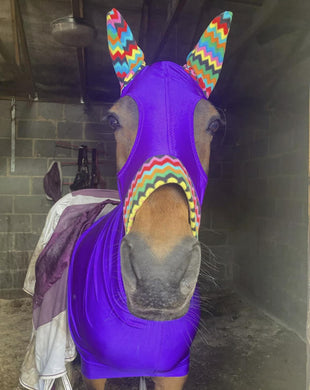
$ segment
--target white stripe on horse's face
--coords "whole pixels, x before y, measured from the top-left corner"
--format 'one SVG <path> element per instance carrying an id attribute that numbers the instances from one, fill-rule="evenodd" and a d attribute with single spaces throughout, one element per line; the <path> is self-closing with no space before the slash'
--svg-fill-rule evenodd
<path id="1" fill-rule="evenodd" d="M 117 169 L 118 171 L 123 167 L 127 160 L 134 144 L 137 134 L 139 119 L 139 114 L 137 106 L 133 99 L 127 96 L 118 100 L 111 108 L 106 116 L 114 132 L 116 143 L 116 149 Z M 212 140 L 215 133 L 220 122 L 220 115 L 213 105 L 209 101 L 202 99 L 198 103 L 195 109 L 194 118 L 194 135 L 196 148 L 200 161 L 205 172 L 208 173 L 209 169 L 210 149 Z"/>

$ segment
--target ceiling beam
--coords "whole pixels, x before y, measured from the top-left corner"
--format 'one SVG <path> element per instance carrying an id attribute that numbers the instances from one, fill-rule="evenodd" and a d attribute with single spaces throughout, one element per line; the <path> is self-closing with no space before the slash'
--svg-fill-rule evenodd
<path id="1" fill-rule="evenodd" d="M 252 6 L 262 6 L 264 1 L 265 0 L 225 0 L 228 2 L 232 2 L 239 3 Z"/>
<path id="2" fill-rule="evenodd" d="M 226 56 L 225 54 L 224 65 L 226 76 L 224 80 L 222 76 L 222 83 L 223 89 L 227 88 L 234 91 L 235 85 L 238 81 L 240 76 L 239 71 L 243 62 L 246 61 L 246 54 L 248 47 L 269 18 L 278 11 L 279 4 L 279 0 L 269 0 L 265 4 L 265 6 L 259 9 L 255 13 L 255 17 L 251 25 L 248 29 L 246 33 L 239 39 L 238 43 L 234 45 L 232 50 L 228 49 Z M 234 98 L 232 93 L 227 99 L 227 106 L 233 104 Z M 232 22 L 232 29 L 234 25 Z M 236 59 L 237 54 L 238 58 Z"/>
<path id="3" fill-rule="evenodd" d="M 148 41 L 150 30 L 151 9 L 152 7 L 152 0 L 143 0 L 143 3 L 141 11 L 140 27 L 139 30 L 138 43 L 139 47 L 143 47 L 145 42 L 149 42 Z"/>
<path id="4" fill-rule="evenodd" d="M 20 66 L 21 64 L 21 56 L 20 49 L 18 41 L 17 27 L 16 21 L 16 17 L 15 0 L 11 0 L 11 13 L 13 36 L 14 43 L 15 59 L 17 66 Z"/>
<path id="5" fill-rule="evenodd" d="M 81 103 L 88 103 L 87 74 L 86 68 L 87 69 L 86 55 L 85 48 L 77 47 L 76 51 L 79 74 L 80 84 L 80 99 Z M 84 18 L 84 5 L 83 0 L 71 0 L 72 10 L 73 17 L 78 18 Z"/>
<path id="6" fill-rule="evenodd" d="M 51 103 L 51 102 L 55 103 L 70 104 L 78 104 L 79 102 L 77 98 L 71 97 L 72 98 L 55 96 L 50 97 L 40 97 L 40 102 L 46 102 Z M 3 100 L 11 100 L 12 98 L 12 89 L 11 87 L 5 88 L 7 87 L 3 88 L 2 87 L 1 85 L 1 90 L 0 101 Z M 25 97 L 20 91 L 15 97 L 17 102 L 18 101 L 29 101 L 29 97 L 25 95 Z"/>
<path id="7" fill-rule="evenodd" d="M 8 69 L 12 74 L 16 75 L 20 73 L 18 68 L 14 62 L 12 61 L 14 61 L 10 54 L 7 50 L 0 37 L 0 54 L 3 58 Z"/>
<path id="8" fill-rule="evenodd" d="M 171 17 L 167 25 L 163 35 L 154 53 L 151 63 L 157 61 L 168 39 L 168 38 L 172 31 L 172 29 L 176 24 L 180 15 L 182 10 L 186 4 L 187 0 L 179 0 L 174 12 Z"/>
<path id="9" fill-rule="evenodd" d="M 21 56 L 23 56 L 25 63 L 26 78 L 29 90 L 28 89 L 28 93 L 34 100 L 36 97 L 36 89 L 32 71 L 32 69 L 28 47 L 24 29 L 22 17 L 21 16 L 20 5 L 18 0 L 13 0 L 11 4 L 13 8 L 12 15 L 16 21 L 15 28 L 14 36 L 16 37 L 15 49 L 17 65 L 22 65 L 18 63 L 21 59 Z"/>
<path id="10" fill-rule="evenodd" d="M 225 57 L 225 63 L 227 64 L 235 55 L 240 53 L 244 48 L 246 48 L 249 43 L 262 27 L 265 23 L 277 10 L 279 6 L 279 0 L 268 0 L 265 7 L 257 11 L 255 15 L 255 19 L 251 25 L 246 33 L 242 36 L 238 42 L 234 47 L 233 51 L 230 51 L 228 56 Z"/>
<path id="11" fill-rule="evenodd" d="M 287 75 L 287 79 L 291 79 L 292 75 L 294 75 L 294 69 L 298 64 L 306 59 L 310 54 L 300 55 L 300 49 L 303 45 L 304 42 L 308 42 L 310 37 L 310 33 L 306 34 L 304 30 L 301 29 L 295 37 L 295 45 L 292 45 L 292 48 L 287 56 L 282 60 L 282 65 L 278 67 L 276 72 L 274 72 L 273 77 L 269 84 L 268 89 L 268 93 L 266 97 L 266 107 L 272 106 L 277 100 L 278 91 L 277 87 L 281 82 Z M 286 83 L 289 84 L 289 82 Z"/>
<path id="12" fill-rule="evenodd" d="M 203 29 L 202 25 L 203 21 L 205 23 L 204 19 L 207 9 L 210 8 L 210 1 L 205 1 L 203 0 L 201 3 L 200 7 L 199 14 L 195 29 L 193 35 L 191 44 L 189 50 L 193 50 L 199 39 L 205 27 Z"/>

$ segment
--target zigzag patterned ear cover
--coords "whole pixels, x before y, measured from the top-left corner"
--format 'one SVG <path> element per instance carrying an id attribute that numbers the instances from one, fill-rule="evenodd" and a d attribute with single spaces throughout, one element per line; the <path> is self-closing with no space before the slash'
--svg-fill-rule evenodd
<path id="1" fill-rule="evenodd" d="M 121 90 L 126 86 L 141 69 L 145 67 L 144 54 L 137 44 L 134 38 L 130 28 L 125 20 L 119 12 L 119 11 L 113 8 L 107 15 L 107 33 L 109 50 L 116 75 L 120 83 Z"/>
<path id="2" fill-rule="evenodd" d="M 212 20 L 212 21 L 202 35 L 195 48 L 191 51 L 187 57 L 187 61 L 184 68 L 198 83 L 204 92 L 207 99 L 210 95 L 216 84 L 221 70 L 226 47 L 226 43 L 232 18 L 232 12 L 225 11 Z"/>

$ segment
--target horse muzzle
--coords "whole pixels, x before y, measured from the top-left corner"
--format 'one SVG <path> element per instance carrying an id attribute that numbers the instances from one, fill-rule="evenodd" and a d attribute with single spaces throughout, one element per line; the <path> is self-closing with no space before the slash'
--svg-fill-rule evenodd
<path id="1" fill-rule="evenodd" d="M 139 233 L 130 233 L 123 238 L 121 246 L 121 260 L 122 276 L 127 299 L 128 308 L 133 315 L 149 320 L 158 321 L 166 321 L 182 317 L 187 313 L 196 285 L 200 268 L 201 258 L 201 252 L 200 245 L 197 239 L 193 237 L 185 237 L 163 258 L 159 258 L 153 253 L 145 239 Z"/>

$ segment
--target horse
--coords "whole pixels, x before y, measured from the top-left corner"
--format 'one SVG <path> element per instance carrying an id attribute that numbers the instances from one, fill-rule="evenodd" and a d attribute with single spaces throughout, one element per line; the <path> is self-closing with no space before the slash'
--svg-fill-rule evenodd
<path id="1" fill-rule="evenodd" d="M 208 99 L 217 81 L 222 66 L 232 15 L 227 10 L 212 20 L 195 47 L 189 54 L 183 67 L 167 60 L 146 66 L 143 52 L 137 44 L 126 21 L 115 8 L 107 14 L 107 31 L 110 56 L 121 88 L 121 97 L 110 109 L 105 119 L 115 134 L 119 203 L 114 209 L 91 225 L 79 238 L 74 248 L 69 267 L 67 288 L 68 320 L 71 335 L 81 358 L 81 370 L 88 389 L 104 390 L 107 378 L 124 377 L 152 377 L 156 389 L 182 390 L 189 371 L 190 347 L 197 331 L 200 316 L 199 293 L 196 286 L 201 264 L 201 249 L 198 237 L 204 193 L 207 186 L 211 143 L 221 121 L 221 115 Z"/>
<path id="2" fill-rule="evenodd" d="M 81 357 L 83 375 L 89 389 L 104 390 L 107 378 L 127 376 L 151 376 L 157 389 L 181 390 L 186 380 L 189 366 L 189 349 L 199 323 L 199 299 L 196 286 L 201 260 L 201 252 L 198 236 L 201 206 L 207 182 L 211 141 L 219 126 L 220 116 L 217 109 L 207 100 L 218 78 L 223 60 L 232 14 L 226 11 L 212 21 L 187 59 L 184 67 L 165 61 L 146 66 L 143 53 L 136 43 L 128 24 L 117 10 L 113 9 L 107 16 L 108 45 L 112 61 L 121 89 L 121 97 L 108 112 L 107 120 L 115 135 L 118 176 L 118 186 L 121 202 L 113 211 L 95 224 L 82 236 L 76 246 L 70 266 L 68 284 L 68 316 L 71 333 Z"/>

